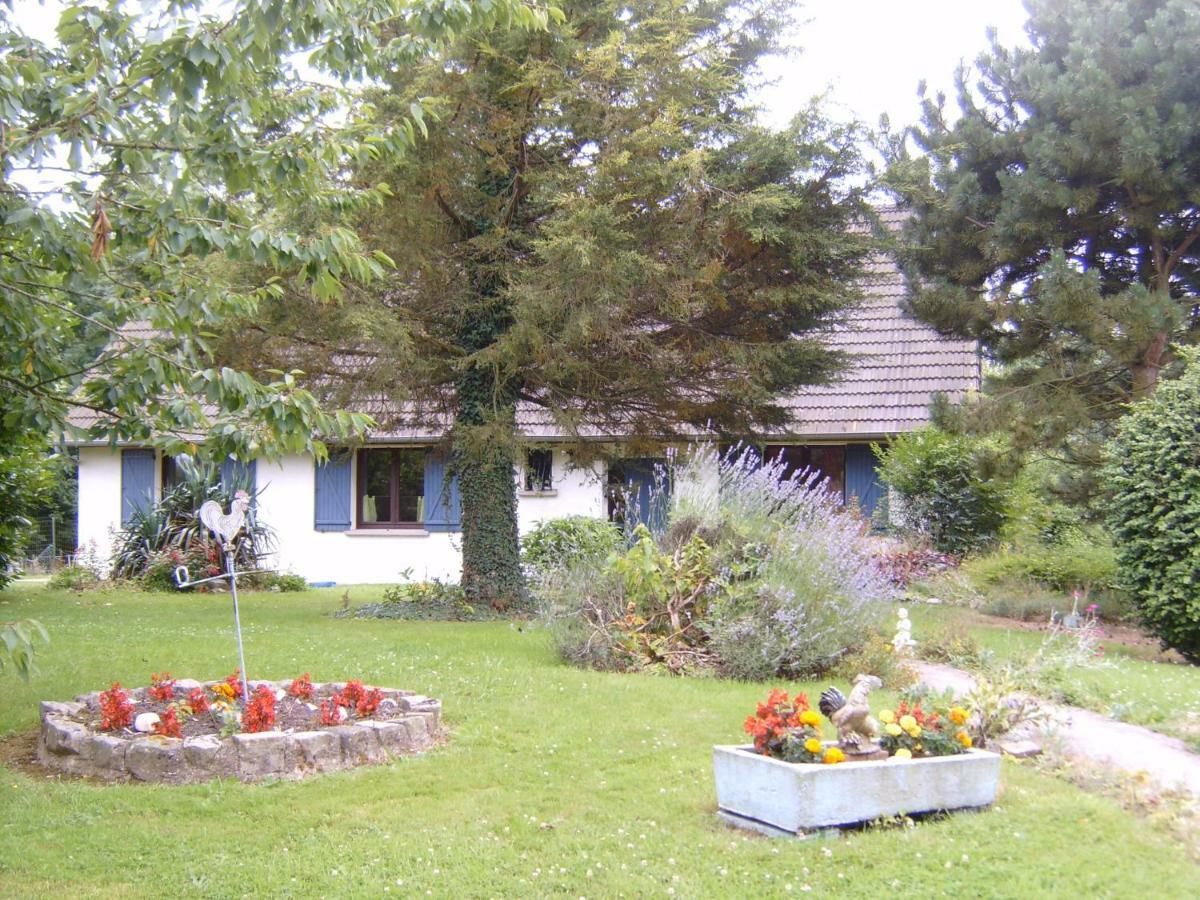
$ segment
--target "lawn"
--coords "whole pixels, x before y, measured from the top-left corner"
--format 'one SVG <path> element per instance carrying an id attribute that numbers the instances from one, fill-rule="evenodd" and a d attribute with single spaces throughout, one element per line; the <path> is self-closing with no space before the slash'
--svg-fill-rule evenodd
<path id="1" fill-rule="evenodd" d="M 1143 725 L 1187 741 L 1196 749 L 1200 749 L 1200 667 L 1179 663 L 1155 662 L 1133 656 L 1119 643 L 1105 642 L 1105 663 L 1099 667 L 1072 669 L 1067 687 L 1068 701 L 1132 723 Z M 963 607 L 913 605 L 910 612 L 917 640 L 937 629 L 962 627 L 998 661 L 1020 662 L 1035 654 L 1045 637 L 1043 632 L 1015 627 L 1003 627 L 1003 620 L 980 616 Z"/>
<path id="2" fill-rule="evenodd" d="M 252 786 L 222 781 L 196 786 L 104 785 L 2 772 L 0 889 L 6 896 L 383 896 L 783 896 L 804 891 L 841 897 L 893 895 L 995 897 L 1140 895 L 1152 883 L 1155 897 L 1192 897 L 1200 873 L 1156 822 L 1132 818 L 1111 799 L 1092 795 L 1027 767 L 1006 763 L 998 808 L 902 828 L 868 830 L 839 841 L 782 841 L 743 835 L 716 823 L 710 771 L 710 744 L 740 740 L 740 723 L 767 686 L 717 681 L 608 675 L 571 669 L 558 663 L 543 632 L 502 623 L 455 624 L 333 619 L 341 591 L 248 595 L 243 611 L 250 676 L 282 678 L 309 671 L 316 680 L 360 677 L 441 697 L 451 736 L 441 749 L 390 765 L 293 783 Z M 78 596 L 27 585 L 0 595 L 0 619 L 37 616 L 54 638 L 31 687 L 5 675 L 0 733 L 23 732 L 35 726 L 37 699 L 66 697 L 110 683 L 145 684 L 152 670 L 202 678 L 225 675 L 235 659 L 227 597 L 114 592 Z M 355 603 L 378 597 L 378 589 L 353 589 Z"/>

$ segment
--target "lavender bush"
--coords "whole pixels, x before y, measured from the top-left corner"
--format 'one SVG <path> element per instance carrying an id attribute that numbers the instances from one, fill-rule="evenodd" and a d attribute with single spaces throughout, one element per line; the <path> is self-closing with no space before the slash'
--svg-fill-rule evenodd
<path id="1" fill-rule="evenodd" d="M 782 462 L 761 462 L 752 452 L 732 453 L 721 459 L 712 447 L 702 447 L 671 473 L 673 492 L 665 529 L 657 535 L 658 553 L 647 559 L 644 546 L 634 565 L 643 567 L 641 584 L 672 584 L 675 600 L 664 587 L 662 598 L 631 594 L 615 573 L 630 568 L 634 553 L 581 563 L 564 562 L 542 585 L 542 610 L 562 657 L 577 664 L 620 668 L 664 664 L 673 672 L 711 666 L 735 677 L 754 679 L 811 673 L 830 667 L 843 654 L 862 645 L 878 625 L 894 592 L 887 579 L 871 564 L 863 548 L 861 522 L 843 510 L 816 473 L 802 472 L 786 478 Z M 694 626 L 680 631 L 678 614 L 668 627 L 680 594 L 689 594 Z M 703 547 L 707 565 L 685 571 L 681 559 Z"/>

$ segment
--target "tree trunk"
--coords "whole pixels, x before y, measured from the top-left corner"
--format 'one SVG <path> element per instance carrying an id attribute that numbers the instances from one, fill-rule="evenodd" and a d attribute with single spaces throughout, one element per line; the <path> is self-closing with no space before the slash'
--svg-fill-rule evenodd
<path id="1" fill-rule="evenodd" d="M 517 384 L 500 379 L 493 368 L 473 365 L 460 376 L 456 385 L 457 412 L 453 435 L 453 466 L 459 480 L 462 520 L 462 586 L 468 603 L 489 605 L 502 611 L 524 599 L 525 589 L 520 563 L 514 468 L 517 443 L 516 410 Z M 460 345 L 471 352 L 490 346 L 512 324 L 508 305 L 493 291 L 484 289 L 464 318 L 459 335 Z"/>
<path id="2" fill-rule="evenodd" d="M 1136 401 L 1152 396 L 1156 389 L 1159 375 L 1169 338 L 1169 331 L 1159 331 L 1153 337 L 1138 363 L 1131 366 L 1132 380 L 1132 399 Z"/>

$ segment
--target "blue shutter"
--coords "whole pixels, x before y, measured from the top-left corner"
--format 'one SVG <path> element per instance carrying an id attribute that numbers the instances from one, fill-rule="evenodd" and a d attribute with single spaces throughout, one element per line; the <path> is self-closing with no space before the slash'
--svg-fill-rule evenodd
<path id="1" fill-rule="evenodd" d="M 425 506 L 424 523 L 425 529 L 432 532 L 452 532 L 461 530 L 461 508 L 457 476 L 447 479 L 447 472 L 449 457 L 444 451 L 435 449 L 426 452 L 424 476 L 424 502 Z"/>
<path id="2" fill-rule="evenodd" d="M 847 501 L 852 496 L 857 498 L 859 506 L 865 515 L 871 517 L 880 501 L 882 490 L 878 477 L 875 456 L 869 444 L 853 444 L 846 447 L 846 489 Z"/>
<path id="3" fill-rule="evenodd" d="M 153 505 L 155 489 L 155 465 L 156 455 L 153 450 L 139 449 L 124 449 L 121 454 L 121 522 L 123 526 L 128 524 L 135 511 L 145 511 Z"/>
<path id="4" fill-rule="evenodd" d="M 318 531 L 332 532 L 349 530 L 352 524 L 351 471 L 352 456 L 349 452 L 331 453 L 327 462 L 315 465 L 315 481 L 314 528 Z"/>
<path id="5" fill-rule="evenodd" d="M 253 460 L 247 464 L 228 456 L 220 465 L 219 470 L 221 486 L 227 491 L 231 489 L 245 489 L 253 496 L 256 489 L 256 461 Z"/>

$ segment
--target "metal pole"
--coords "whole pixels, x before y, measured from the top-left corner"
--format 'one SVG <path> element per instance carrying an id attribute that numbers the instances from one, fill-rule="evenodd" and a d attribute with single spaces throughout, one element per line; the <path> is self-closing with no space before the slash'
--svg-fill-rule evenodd
<path id="1" fill-rule="evenodd" d="M 237 590 L 237 581 L 234 557 L 231 549 L 227 545 L 226 550 L 226 560 L 229 573 L 235 620 L 235 626 L 242 686 L 243 690 L 243 704 L 248 704 L 250 699 L 244 655 Z"/>

